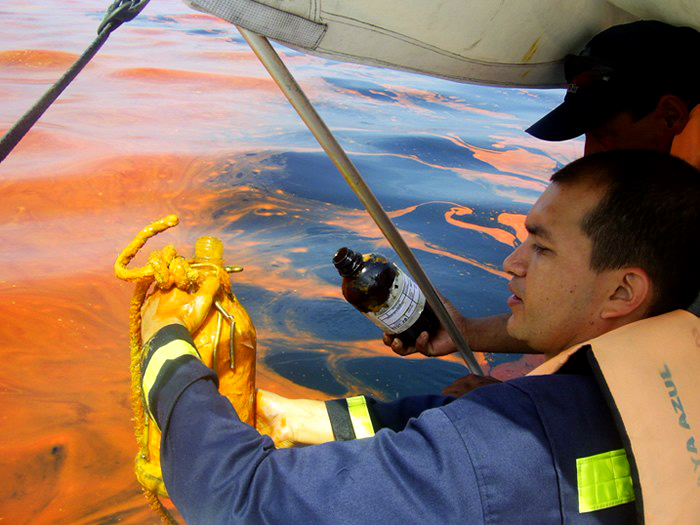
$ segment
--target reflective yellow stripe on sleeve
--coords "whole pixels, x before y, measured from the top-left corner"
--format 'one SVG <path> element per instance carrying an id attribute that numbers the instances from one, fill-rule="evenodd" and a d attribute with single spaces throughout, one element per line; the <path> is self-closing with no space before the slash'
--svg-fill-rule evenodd
<path id="1" fill-rule="evenodd" d="M 375 435 L 374 427 L 373 427 L 367 406 L 365 396 L 354 396 L 346 399 L 349 414 L 352 424 L 356 439 L 371 437 Z"/>
<path id="2" fill-rule="evenodd" d="M 590 512 L 627 503 L 635 500 L 633 485 L 628 459 L 624 449 L 620 449 L 576 460 L 578 485 L 579 507 L 579 513 Z"/>
<path id="3" fill-rule="evenodd" d="M 178 358 L 184 355 L 191 355 L 199 359 L 199 353 L 192 345 L 185 341 L 180 339 L 176 339 L 158 348 L 152 356 L 142 377 L 142 385 L 143 393 L 149 413 L 150 413 L 150 407 L 148 403 L 150 392 L 156 380 L 161 369 L 167 362 Z M 151 417 L 155 420 L 152 413 Z"/>

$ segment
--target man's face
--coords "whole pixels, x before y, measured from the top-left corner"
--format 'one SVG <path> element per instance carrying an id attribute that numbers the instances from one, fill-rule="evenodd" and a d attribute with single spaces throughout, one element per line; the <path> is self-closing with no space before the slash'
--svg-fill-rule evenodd
<path id="1" fill-rule="evenodd" d="M 531 348 L 544 352 L 549 357 L 575 344 L 599 335 L 599 305 L 609 293 L 605 272 L 597 274 L 590 269 L 592 242 L 582 231 L 581 222 L 586 213 L 593 209 L 603 194 L 603 190 L 582 184 L 569 184 L 552 183 L 534 205 L 526 219 L 527 239 L 504 260 L 503 268 L 513 276 L 509 288 L 513 294 L 507 301 L 512 313 L 507 325 L 508 333 L 514 338 L 525 341 Z"/>
<path id="2" fill-rule="evenodd" d="M 642 149 L 669 152 L 671 147 L 674 134 L 659 116 L 653 112 L 637 120 L 629 112 L 620 112 L 596 128 L 586 132 L 585 137 L 584 155 L 588 155 L 593 153 L 623 149 Z"/>

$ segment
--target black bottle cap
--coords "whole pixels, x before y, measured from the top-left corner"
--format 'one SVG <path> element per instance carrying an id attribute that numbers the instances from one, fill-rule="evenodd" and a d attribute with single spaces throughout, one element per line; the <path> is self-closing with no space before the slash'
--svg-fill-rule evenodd
<path id="1" fill-rule="evenodd" d="M 363 262 L 362 255 L 353 251 L 346 247 L 341 247 L 336 253 L 333 258 L 333 263 L 342 277 L 347 277 L 352 275 L 361 267 Z"/>

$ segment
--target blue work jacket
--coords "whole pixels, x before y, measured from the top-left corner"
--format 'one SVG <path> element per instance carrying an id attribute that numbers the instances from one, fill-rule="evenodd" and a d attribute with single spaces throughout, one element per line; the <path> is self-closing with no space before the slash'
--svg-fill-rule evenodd
<path id="1" fill-rule="evenodd" d="M 186 359 L 159 387 L 156 416 L 163 431 L 161 454 L 164 482 L 173 501 L 188 524 L 356 524 L 360 525 L 457 524 L 620 524 L 636 522 L 635 503 L 609 504 L 615 500 L 603 486 L 601 495 L 608 500 L 605 508 L 581 511 L 581 458 L 593 458 L 624 448 L 612 417 L 593 375 L 576 371 L 548 376 L 526 377 L 480 388 L 458 399 L 435 396 L 408 398 L 390 403 L 373 403 L 373 416 L 384 428 L 371 438 L 290 449 L 276 449 L 271 440 L 240 421 L 228 400 L 217 393 L 215 374 L 195 359 Z"/>

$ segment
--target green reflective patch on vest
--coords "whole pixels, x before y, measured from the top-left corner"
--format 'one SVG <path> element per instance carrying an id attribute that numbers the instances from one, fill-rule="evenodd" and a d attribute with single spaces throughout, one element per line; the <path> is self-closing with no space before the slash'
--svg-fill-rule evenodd
<path id="1" fill-rule="evenodd" d="M 372 424 L 365 397 L 363 396 L 354 396 L 346 399 L 349 414 L 352 424 L 356 439 L 371 437 L 375 435 L 374 429 Z"/>
<path id="2" fill-rule="evenodd" d="M 579 512 L 584 513 L 611 507 L 634 501 L 635 497 L 629 463 L 624 449 L 620 449 L 576 460 L 579 503 Z"/>

